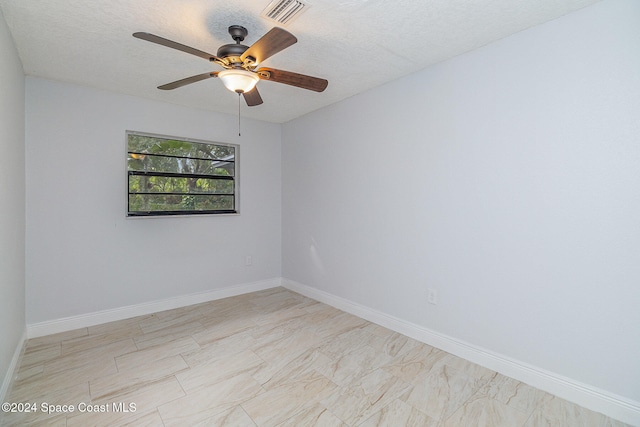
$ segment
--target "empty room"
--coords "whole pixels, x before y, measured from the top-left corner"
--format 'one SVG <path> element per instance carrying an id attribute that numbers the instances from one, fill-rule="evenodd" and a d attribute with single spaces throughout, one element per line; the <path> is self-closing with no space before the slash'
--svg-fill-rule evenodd
<path id="1" fill-rule="evenodd" d="M 79 1 L 0 0 L 0 426 L 489 426 L 522 427 L 555 426 L 608 427 L 640 426 L 640 2 L 636 0 L 301 0 Z"/>

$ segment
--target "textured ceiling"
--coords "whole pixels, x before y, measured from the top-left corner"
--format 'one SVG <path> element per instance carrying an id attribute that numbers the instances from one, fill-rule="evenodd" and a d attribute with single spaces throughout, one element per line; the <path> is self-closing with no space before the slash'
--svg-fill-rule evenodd
<path id="1" fill-rule="evenodd" d="M 244 25 L 250 32 L 243 44 L 250 45 L 275 25 L 259 16 L 271 0 L 0 0 L 0 6 L 14 39 L 27 75 L 59 80 L 152 99 L 237 115 L 237 95 L 225 89 L 219 79 L 210 79 L 170 91 L 155 89 L 159 85 L 204 72 L 221 70 L 218 66 L 195 56 L 134 38 L 131 34 L 138 31 L 152 33 L 215 54 L 220 45 L 233 42 L 226 30 L 232 24 Z M 284 28 L 299 38 L 297 43 L 265 61 L 263 65 L 329 79 L 326 92 L 318 93 L 266 81 L 258 84 L 264 104 L 250 108 L 243 104 L 242 116 L 273 122 L 284 122 L 387 82 L 530 27 L 594 3 L 599 0 L 310 0 L 311 7 Z"/>

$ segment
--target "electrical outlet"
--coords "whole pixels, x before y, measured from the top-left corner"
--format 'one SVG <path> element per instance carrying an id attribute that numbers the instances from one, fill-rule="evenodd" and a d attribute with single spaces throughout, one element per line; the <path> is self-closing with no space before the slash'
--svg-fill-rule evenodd
<path id="1" fill-rule="evenodd" d="M 252 257 L 250 256 L 246 256 L 245 259 L 245 265 L 247 266 L 251 266 L 252 264 Z"/>
<path id="2" fill-rule="evenodd" d="M 427 299 L 430 304 L 437 305 L 438 303 L 438 293 L 436 289 L 430 288 L 428 290 Z"/>

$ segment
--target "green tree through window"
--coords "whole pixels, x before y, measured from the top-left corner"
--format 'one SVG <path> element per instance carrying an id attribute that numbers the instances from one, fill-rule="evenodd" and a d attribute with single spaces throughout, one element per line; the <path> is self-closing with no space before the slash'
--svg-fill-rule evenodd
<path id="1" fill-rule="evenodd" d="M 127 162 L 128 176 L 128 216 L 188 215 L 198 214 L 236 213 L 236 192 L 237 146 L 156 136 L 132 132 L 127 132 L 128 150 Z"/>

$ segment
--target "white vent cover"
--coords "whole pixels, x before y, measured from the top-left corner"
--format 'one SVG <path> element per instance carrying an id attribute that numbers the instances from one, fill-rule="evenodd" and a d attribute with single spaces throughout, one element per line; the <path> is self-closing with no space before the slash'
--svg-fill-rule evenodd
<path id="1" fill-rule="evenodd" d="M 281 25 L 285 25 L 289 23 L 310 7 L 310 4 L 304 2 L 299 0 L 273 0 L 262 13 L 261 16 L 267 19 L 275 22 Z"/>

